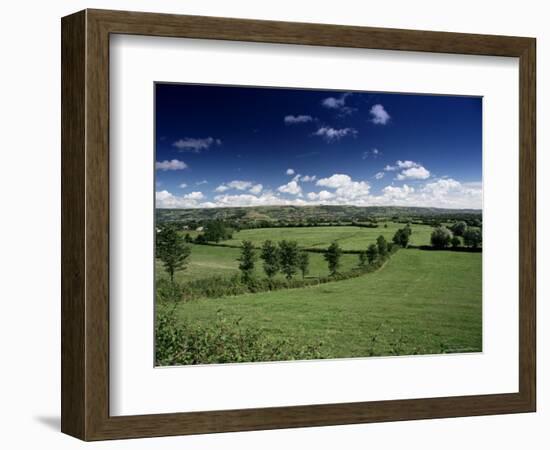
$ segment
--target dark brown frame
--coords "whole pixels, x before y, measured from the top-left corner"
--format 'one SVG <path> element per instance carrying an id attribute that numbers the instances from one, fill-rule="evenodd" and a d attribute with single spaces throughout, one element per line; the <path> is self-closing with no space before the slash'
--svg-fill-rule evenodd
<path id="1" fill-rule="evenodd" d="M 315 426 L 525 412 L 536 411 L 536 284 L 536 183 L 535 66 L 536 40 L 532 38 L 281 22 L 99 10 L 85 10 L 62 18 L 62 410 L 61 427 L 63 432 L 85 440 L 128 438 Z M 109 104 L 109 34 L 127 34 L 360 48 L 515 57 L 519 57 L 520 87 L 519 117 L 520 122 L 519 156 L 520 160 L 519 351 L 519 392 L 487 395 L 280 407 L 253 409 L 114 417 L 109 415 Z"/>

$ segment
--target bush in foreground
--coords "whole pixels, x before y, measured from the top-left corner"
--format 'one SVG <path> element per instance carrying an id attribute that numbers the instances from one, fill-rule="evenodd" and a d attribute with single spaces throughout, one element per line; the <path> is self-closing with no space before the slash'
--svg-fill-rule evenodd
<path id="1" fill-rule="evenodd" d="M 277 339 L 269 337 L 263 330 L 243 325 L 239 319 L 231 320 L 225 317 L 219 311 L 215 323 L 208 326 L 194 325 L 187 322 L 177 323 L 174 308 L 167 308 L 158 312 L 156 320 L 156 339 L 155 358 L 156 364 L 161 366 L 224 363 L 318 359 L 323 357 L 320 350 L 322 343 L 307 346 L 299 345 L 289 339 Z"/>

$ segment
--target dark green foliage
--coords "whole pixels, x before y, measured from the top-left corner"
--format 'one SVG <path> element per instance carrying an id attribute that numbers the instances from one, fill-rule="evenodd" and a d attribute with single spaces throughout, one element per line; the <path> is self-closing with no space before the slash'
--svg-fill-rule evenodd
<path id="1" fill-rule="evenodd" d="M 308 273 L 309 271 L 309 253 L 303 251 L 299 253 L 298 258 L 298 266 L 302 274 L 302 278 L 303 280 Z"/>
<path id="2" fill-rule="evenodd" d="M 157 312 L 155 335 L 155 361 L 158 366 L 248 362 L 314 359 L 322 359 L 321 342 L 314 345 L 301 346 L 288 339 L 274 339 L 269 337 L 266 332 L 260 329 L 242 325 L 240 319 L 230 320 L 226 318 L 219 311 L 215 323 L 207 326 L 195 325 L 188 322 L 177 323 L 174 308 L 167 308 Z"/>
<path id="3" fill-rule="evenodd" d="M 431 243 L 433 247 L 440 249 L 448 247 L 451 243 L 452 235 L 451 231 L 447 228 L 443 226 L 440 226 L 433 231 L 431 237 Z"/>
<path id="4" fill-rule="evenodd" d="M 377 259 L 379 253 L 378 250 L 378 246 L 375 244 L 371 244 L 368 248 L 366 254 L 370 265 L 371 264 Z"/>
<path id="5" fill-rule="evenodd" d="M 204 234 L 200 234 L 198 235 L 197 235 L 194 241 L 195 244 L 205 244 L 208 242 Z"/>
<path id="6" fill-rule="evenodd" d="M 193 239 L 189 233 L 186 233 L 184 239 L 185 242 L 188 243 L 193 243 Z"/>
<path id="7" fill-rule="evenodd" d="M 296 241 L 288 241 L 284 240 L 279 242 L 279 259 L 281 270 L 285 275 L 287 279 L 291 279 L 293 275 L 297 272 L 298 266 L 298 253 L 299 255 L 298 245 Z"/>
<path id="8" fill-rule="evenodd" d="M 452 237 L 451 241 L 451 245 L 453 248 L 457 248 L 461 245 L 461 241 L 459 237 L 455 235 L 455 236 Z"/>
<path id="9" fill-rule="evenodd" d="M 400 229 L 397 230 L 392 239 L 394 244 L 402 247 L 405 248 L 407 247 L 409 243 L 410 235 L 412 234 L 412 230 L 409 224 L 407 224 L 404 228 Z"/>
<path id="10" fill-rule="evenodd" d="M 174 282 L 174 275 L 175 271 L 186 269 L 187 260 L 191 252 L 191 248 L 187 245 L 182 237 L 175 227 L 171 226 L 165 226 L 160 229 L 156 236 L 156 257 L 162 261 L 165 269 L 169 275 L 171 282 Z"/>
<path id="11" fill-rule="evenodd" d="M 365 267 L 368 261 L 368 258 L 367 251 L 361 251 L 359 254 L 359 267 L 361 268 Z"/>
<path id="12" fill-rule="evenodd" d="M 239 268 L 241 272 L 243 282 L 248 283 L 252 280 L 256 256 L 253 244 L 249 241 L 243 241 L 242 244 L 240 257 L 238 258 L 239 264 Z"/>
<path id="13" fill-rule="evenodd" d="M 383 256 L 387 255 L 388 251 L 388 244 L 384 236 L 380 235 L 377 239 L 377 247 L 379 255 Z"/>
<path id="14" fill-rule="evenodd" d="M 468 227 L 467 223 L 464 221 L 460 221 L 456 222 L 450 227 L 452 231 L 455 236 L 463 236 L 466 231 Z"/>
<path id="15" fill-rule="evenodd" d="M 218 220 L 214 220 L 207 223 L 204 230 L 204 235 L 206 240 L 210 242 L 218 242 L 222 240 L 232 239 L 232 230 L 225 225 L 222 221 Z"/>
<path id="16" fill-rule="evenodd" d="M 333 276 L 337 273 L 340 266 L 340 260 L 342 253 L 341 249 L 337 242 L 333 242 L 328 248 L 324 255 L 325 260 L 327 261 L 330 274 Z"/>
<path id="17" fill-rule="evenodd" d="M 261 254 L 260 256 L 264 263 L 263 264 L 264 271 L 269 279 L 273 278 L 276 275 L 280 268 L 279 257 L 279 252 L 277 247 L 271 240 L 267 240 L 262 244 Z"/>
<path id="18" fill-rule="evenodd" d="M 482 242 L 482 235 L 481 230 L 477 229 L 469 228 L 464 234 L 464 243 L 467 247 L 476 248 L 480 246 Z"/>
<path id="19" fill-rule="evenodd" d="M 181 300 L 183 295 L 183 288 L 179 283 L 175 282 L 165 279 L 158 279 L 156 282 L 156 299 L 161 302 L 176 302 Z"/>

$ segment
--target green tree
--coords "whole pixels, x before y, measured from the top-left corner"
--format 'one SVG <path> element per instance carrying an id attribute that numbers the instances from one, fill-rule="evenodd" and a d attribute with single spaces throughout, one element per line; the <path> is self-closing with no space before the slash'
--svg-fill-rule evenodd
<path id="1" fill-rule="evenodd" d="M 368 258 L 367 251 L 361 251 L 359 254 L 359 266 L 360 268 L 364 268 L 366 265 L 368 261 Z"/>
<path id="2" fill-rule="evenodd" d="M 457 248 L 461 245 L 461 241 L 459 237 L 455 235 L 455 236 L 452 237 L 451 241 L 451 245 L 453 248 Z"/>
<path id="3" fill-rule="evenodd" d="M 377 239 L 377 246 L 378 254 L 381 256 L 386 256 L 388 252 L 388 244 L 384 236 L 380 235 Z"/>
<path id="4" fill-rule="evenodd" d="M 291 279 L 294 274 L 296 273 L 298 265 L 298 253 L 299 255 L 298 245 L 296 241 L 288 241 L 284 240 L 279 242 L 279 261 L 281 270 L 285 275 L 287 279 Z"/>
<path id="5" fill-rule="evenodd" d="M 410 225 L 407 224 L 404 228 L 400 229 L 397 230 L 392 239 L 393 243 L 402 247 L 405 248 L 407 247 L 409 243 L 410 235 L 412 234 L 412 230 L 410 226 Z"/>
<path id="6" fill-rule="evenodd" d="M 191 248 L 187 245 L 185 243 L 184 239 L 174 226 L 165 226 L 156 234 L 156 257 L 162 261 L 163 265 L 169 276 L 172 283 L 174 282 L 174 275 L 176 271 L 186 269 L 187 260 L 191 252 Z"/>
<path id="7" fill-rule="evenodd" d="M 480 246 L 482 242 L 482 234 L 480 230 L 478 229 L 474 229 L 471 228 L 467 229 L 463 236 L 465 245 L 472 248 L 476 248 Z"/>
<path id="8" fill-rule="evenodd" d="M 238 259 L 239 263 L 239 269 L 241 270 L 241 274 L 243 282 L 247 283 L 252 280 L 256 257 L 254 248 L 252 242 L 248 241 L 243 241 L 241 247 L 241 254 Z"/>
<path id="9" fill-rule="evenodd" d="M 323 258 L 327 261 L 330 274 L 335 276 L 340 266 L 340 260 L 342 253 L 341 249 L 337 242 L 333 242 L 326 251 Z"/>
<path id="10" fill-rule="evenodd" d="M 222 221 L 218 220 L 212 220 L 207 223 L 204 229 L 204 235 L 206 240 L 210 242 L 218 242 L 222 240 L 231 239 L 232 235 L 231 229 L 226 226 Z"/>
<path id="11" fill-rule="evenodd" d="M 442 249 L 450 245 L 452 237 L 452 234 L 450 230 L 444 226 L 440 226 L 434 230 L 431 235 L 431 243 L 434 248 Z"/>
<path id="12" fill-rule="evenodd" d="M 266 240 L 262 245 L 261 254 L 260 256 L 263 261 L 263 265 L 264 271 L 269 279 L 272 279 L 280 269 L 279 258 L 279 252 L 277 248 L 274 243 L 270 240 Z"/>
<path id="13" fill-rule="evenodd" d="M 375 244 L 371 244 L 368 248 L 366 254 L 367 252 L 367 257 L 370 264 L 371 264 L 377 259 L 378 255 L 378 246 Z"/>
<path id="14" fill-rule="evenodd" d="M 308 273 L 309 271 L 309 255 L 307 252 L 303 251 L 299 253 L 298 258 L 298 266 L 302 274 L 302 275 L 303 280 Z"/>
<path id="15" fill-rule="evenodd" d="M 455 222 L 451 227 L 451 231 L 452 230 L 454 235 L 457 236 L 463 236 L 466 231 L 468 227 L 466 222 L 464 221 L 457 221 L 459 222 Z"/>
<path id="16" fill-rule="evenodd" d="M 184 239 L 185 242 L 187 243 L 191 243 L 193 242 L 193 238 L 191 237 L 189 233 L 186 233 Z"/>

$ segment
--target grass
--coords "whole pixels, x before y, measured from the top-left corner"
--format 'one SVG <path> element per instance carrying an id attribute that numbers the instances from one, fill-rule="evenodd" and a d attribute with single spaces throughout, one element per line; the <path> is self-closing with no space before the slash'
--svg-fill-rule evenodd
<path id="1" fill-rule="evenodd" d="M 408 249 L 397 252 L 385 266 L 377 272 L 349 280 L 330 283 L 314 287 L 277 291 L 218 299 L 208 299 L 178 304 L 176 311 L 177 319 L 207 325 L 214 322 L 219 311 L 230 320 L 241 319 L 242 324 L 258 327 L 274 338 L 289 338 L 302 345 L 323 342 L 322 353 L 325 358 L 363 357 L 373 355 L 455 352 L 474 352 L 482 350 L 481 253 L 433 252 Z M 219 256 L 212 258 L 220 264 Z"/>
<path id="2" fill-rule="evenodd" d="M 196 279 L 203 278 L 208 278 L 216 275 L 229 277 L 239 272 L 237 259 L 241 253 L 239 248 L 232 248 L 191 244 L 192 249 L 187 270 L 176 272 L 175 280 L 182 283 Z M 316 277 L 328 275 L 328 269 L 327 262 L 323 259 L 323 254 L 317 253 L 309 253 L 310 263 L 309 277 Z M 348 271 L 358 264 L 358 255 L 348 254 L 344 254 L 341 260 L 341 271 Z M 256 262 L 255 272 L 256 276 L 261 277 L 265 276 L 262 267 L 262 261 L 259 257 L 259 251 L 256 251 L 258 258 Z M 161 262 L 157 261 L 156 266 L 156 275 L 157 279 L 164 278 L 168 278 Z M 282 277 L 281 273 L 277 277 Z"/>
<path id="3" fill-rule="evenodd" d="M 370 244 L 375 242 L 378 236 L 382 235 L 390 242 L 398 229 L 406 225 L 387 221 L 388 228 L 384 228 L 383 223 L 377 228 L 370 228 L 351 226 L 290 227 L 278 228 L 249 229 L 234 233 L 231 240 L 223 241 L 223 244 L 240 245 L 242 241 L 248 240 L 259 246 L 267 239 L 274 241 L 287 240 L 296 240 L 302 248 L 315 248 L 322 249 L 327 248 L 334 240 L 345 250 L 359 250 L 366 249 Z M 427 225 L 412 225 L 413 232 L 411 236 L 410 245 L 428 245 L 433 228 Z"/>

